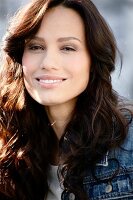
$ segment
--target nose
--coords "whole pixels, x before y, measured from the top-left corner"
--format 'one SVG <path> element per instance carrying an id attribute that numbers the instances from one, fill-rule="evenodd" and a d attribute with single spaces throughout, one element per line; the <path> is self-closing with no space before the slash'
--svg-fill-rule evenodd
<path id="1" fill-rule="evenodd" d="M 56 55 L 58 54 L 54 51 L 47 51 L 43 56 L 41 60 L 41 66 L 40 64 L 41 68 L 41 69 L 50 70 L 58 70 L 59 68 L 60 63 L 59 59 L 60 61 L 59 55 Z"/>

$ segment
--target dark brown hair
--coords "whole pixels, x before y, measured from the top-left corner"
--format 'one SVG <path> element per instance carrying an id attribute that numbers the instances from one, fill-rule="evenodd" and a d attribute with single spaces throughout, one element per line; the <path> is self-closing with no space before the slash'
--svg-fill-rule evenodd
<path id="1" fill-rule="evenodd" d="M 0 136 L 2 144 L 0 151 L 1 185 L 0 192 L 14 199 L 28 200 L 35 199 L 42 200 L 47 194 L 48 190 L 47 177 L 49 158 L 54 139 L 54 135 L 53 131 L 48 125 L 48 119 L 43 107 L 31 98 L 25 89 L 23 81 L 23 75 L 21 63 L 25 45 L 25 40 L 35 35 L 39 28 L 43 17 L 48 10 L 55 6 L 61 5 L 76 10 L 82 18 L 84 22 L 85 28 L 86 43 L 90 53 L 92 62 L 90 80 L 86 90 L 79 96 L 73 117 L 67 126 L 65 131 L 59 143 L 60 156 L 65 158 L 63 166 L 59 167 L 59 175 L 63 179 L 64 191 L 73 192 L 78 199 L 87 199 L 82 183 L 85 172 L 88 168 L 91 170 L 107 151 L 120 145 L 126 136 L 126 121 L 118 105 L 118 96 L 112 88 L 111 79 L 111 73 L 115 68 L 116 49 L 117 49 L 114 37 L 109 27 L 93 3 L 89 0 L 35 0 L 19 11 L 14 17 L 11 22 L 4 41 L 3 50 L 3 61 L 0 68 Z"/>

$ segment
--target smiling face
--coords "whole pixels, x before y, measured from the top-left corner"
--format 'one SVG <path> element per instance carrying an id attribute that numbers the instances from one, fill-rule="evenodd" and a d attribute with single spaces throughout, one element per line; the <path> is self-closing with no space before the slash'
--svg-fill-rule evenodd
<path id="1" fill-rule="evenodd" d="M 42 104 L 47 106 L 67 103 L 71 103 L 76 102 L 78 95 L 82 93 L 86 88 L 88 84 L 90 71 L 91 59 L 88 51 L 86 45 L 84 25 L 82 19 L 77 12 L 72 9 L 61 6 L 57 6 L 48 10 L 44 16 L 40 27 L 38 31 L 34 37 L 26 41 L 26 44 L 22 60 L 24 79 L 25 86 L 29 94 L 38 102 Z"/>

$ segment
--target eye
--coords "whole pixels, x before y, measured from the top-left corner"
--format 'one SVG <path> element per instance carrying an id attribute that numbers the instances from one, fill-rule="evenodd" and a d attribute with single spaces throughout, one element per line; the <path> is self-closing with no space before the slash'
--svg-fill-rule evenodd
<path id="1" fill-rule="evenodd" d="M 27 51 L 31 52 L 32 53 L 41 53 L 45 50 L 45 46 L 41 44 L 34 42 L 30 42 L 28 43 L 27 43 L 25 47 Z"/>
<path id="2" fill-rule="evenodd" d="M 66 47 L 62 47 L 61 50 L 68 52 L 71 51 L 75 51 L 77 50 L 73 47 L 69 46 L 64 46 Z"/>
<path id="3" fill-rule="evenodd" d="M 36 51 L 37 50 L 44 50 L 44 47 L 40 45 L 29 45 L 28 48 L 30 50 Z"/>

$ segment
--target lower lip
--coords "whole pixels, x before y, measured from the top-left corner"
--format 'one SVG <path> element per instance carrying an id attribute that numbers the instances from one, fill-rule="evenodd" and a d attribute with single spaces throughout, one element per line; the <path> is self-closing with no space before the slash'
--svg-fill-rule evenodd
<path id="1" fill-rule="evenodd" d="M 37 80 L 37 83 L 43 88 L 48 89 L 52 89 L 57 87 L 61 85 L 65 80 L 63 80 L 59 82 L 51 83 L 47 83 L 41 82 Z"/>

